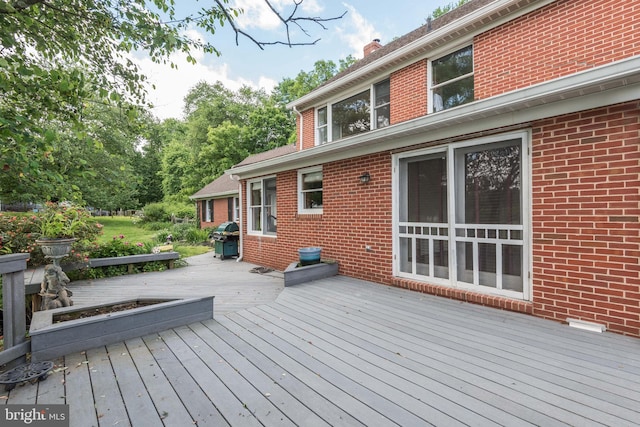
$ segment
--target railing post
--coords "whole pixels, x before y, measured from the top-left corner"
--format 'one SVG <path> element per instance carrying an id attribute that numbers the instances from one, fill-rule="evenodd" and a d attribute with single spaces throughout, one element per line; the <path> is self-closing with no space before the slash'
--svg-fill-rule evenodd
<path id="1" fill-rule="evenodd" d="M 25 342 L 26 326 L 25 294 L 24 273 L 27 267 L 27 261 L 30 257 L 29 254 L 20 253 L 0 256 L 0 274 L 2 274 L 3 316 L 4 342 L 4 349 L 7 350 L 20 344 Z"/>

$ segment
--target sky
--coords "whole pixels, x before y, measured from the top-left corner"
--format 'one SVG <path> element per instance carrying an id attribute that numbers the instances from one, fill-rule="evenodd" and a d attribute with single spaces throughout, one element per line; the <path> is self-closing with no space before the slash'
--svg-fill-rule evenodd
<path id="1" fill-rule="evenodd" d="M 183 118 L 183 98 L 200 81 L 212 82 L 221 81 L 228 89 L 235 90 L 244 85 L 269 91 L 284 78 L 293 78 L 301 71 L 311 71 L 317 60 L 331 60 L 336 63 L 350 54 L 361 59 L 363 46 L 377 37 L 384 44 L 425 24 L 427 16 L 437 8 L 453 2 L 453 0 L 397 0 L 387 1 L 365 0 L 302 0 L 297 16 L 310 16 L 335 17 L 347 12 L 343 18 L 325 23 L 326 30 L 313 23 L 305 24 L 308 36 L 296 30 L 292 34 L 294 42 L 310 42 L 320 39 L 315 45 L 287 47 L 283 46 L 267 46 L 262 50 L 248 39 L 240 37 L 236 46 L 235 34 L 226 25 L 212 36 L 191 28 L 190 35 L 212 42 L 217 49 L 221 51 L 221 56 L 199 53 L 195 56 L 198 64 L 187 63 L 184 55 L 176 54 L 169 59 L 179 66 L 174 70 L 168 65 L 155 64 L 139 52 L 134 58 L 156 89 L 149 89 L 149 99 L 154 105 L 153 113 L 158 119 Z M 237 6 L 245 11 L 238 20 L 243 29 L 262 41 L 283 40 L 284 28 L 262 0 L 230 0 Z M 190 12 L 187 8 L 205 4 L 182 0 L 177 7 L 178 17 Z M 282 11 L 290 10 L 293 0 L 271 0 L 272 4 Z"/>

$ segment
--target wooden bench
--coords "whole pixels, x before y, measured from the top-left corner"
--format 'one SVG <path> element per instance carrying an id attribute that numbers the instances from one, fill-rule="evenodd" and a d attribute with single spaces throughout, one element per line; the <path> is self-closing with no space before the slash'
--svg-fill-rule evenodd
<path id="1" fill-rule="evenodd" d="M 166 252 L 132 255 L 117 257 L 95 258 L 89 259 L 88 267 L 92 268 L 101 267 L 121 265 L 128 265 L 128 273 L 133 273 L 135 264 L 160 261 L 168 261 L 169 270 L 170 269 L 174 268 L 174 261 L 179 258 L 179 253 L 174 251 L 170 252 Z"/>

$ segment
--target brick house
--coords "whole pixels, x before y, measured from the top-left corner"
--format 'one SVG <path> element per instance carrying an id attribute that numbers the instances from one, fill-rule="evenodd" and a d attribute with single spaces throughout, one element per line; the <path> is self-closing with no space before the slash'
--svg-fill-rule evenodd
<path id="1" fill-rule="evenodd" d="M 474 0 L 384 46 L 375 40 L 365 48 L 366 56 L 352 67 L 289 105 L 297 114 L 298 142 L 294 151 L 237 165 L 227 172 L 241 183 L 241 250 L 244 260 L 282 270 L 297 257 L 298 247 L 322 246 L 323 256 L 337 260 L 343 275 L 562 321 L 571 318 L 601 324 L 618 333 L 640 336 L 640 9 L 634 3 L 609 0 Z"/>
<path id="2" fill-rule="evenodd" d="M 215 227 L 224 222 L 238 220 L 240 207 L 239 202 L 239 187 L 237 182 L 232 180 L 228 175 L 222 175 L 201 189 L 190 197 L 196 204 L 196 214 L 202 228 L 206 228 Z"/>

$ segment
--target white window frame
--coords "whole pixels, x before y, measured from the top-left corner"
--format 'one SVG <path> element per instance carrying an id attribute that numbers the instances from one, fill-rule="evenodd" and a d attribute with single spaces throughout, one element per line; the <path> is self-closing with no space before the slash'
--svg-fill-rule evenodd
<path id="1" fill-rule="evenodd" d="M 323 172 L 322 166 L 318 166 L 314 167 L 306 168 L 298 171 L 298 182 L 297 186 L 298 190 L 298 214 L 323 214 L 323 207 L 315 208 L 304 208 L 304 201 L 305 199 L 304 195 L 305 191 L 303 189 L 303 179 L 305 175 L 318 172 Z M 324 196 L 323 188 L 311 190 L 314 192 L 319 191 L 323 192 L 323 198 Z M 324 182 L 324 174 L 323 176 L 323 184 Z"/>
<path id="2" fill-rule="evenodd" d="M 392 212 L 393 232 L 393 276 L 457 288 L 467 289 L 475 292 L 502 296 L 514 299 L 530 301 L 532 297 L 531 283 L 532 261 L 531 219 L 531 158 L 530 154 L 531 140 L 531 131 L 525 130 L 485 137 L 417 151 L 394 154 L 392 160 L 392 194 L 393 208 Z M 448 240 L 448 255 L 449 279 L 433 277 L 433 268 L 430 268 L 430 276 L 400 271 L 401 255 L 400 238 L 405 236 L 400 231 L 401 226 L 400 217 L 401 202 L 400 191 L 402 183 L 400 177 L 400 164 L 403 159 L 429 155 L 438 153 L 447 154 L 447 190 L 448 220 L 446 234 L 438 230 L 433 234 L 421 232 L 419 238 L 430 240 Z M 503 142 L 521 138 L 521 205 L 522 225 L 501 225 L 497 227 L 490 225 L 456 224 L 456 204 L 459 200 L 456 190 L 457 182 L 463 176 L 455 167 L 456 150 L 463 148 Z M 457 242 L 469 240 L 482 240 L 456 236 L 456 230 L 467 228 L 489 229 L 496 228 L 514 230 L 522 233 L 522 270 L 523 288 L 522 292 L 485 286 L 459 281 L 457 275 Z M 418 224 L 430 230 L 443 226 L 445 224 Z"/>
<path id="3" fill-rule="evenodd" d="M 322 145 L 330 142 L 330 133 L 331 127 L 329 126 L 330 120 L 330 104 L 325 105 L 315 109 L 315 122 L 316 126 L 315 133 L 315 145 Z M 326 123 L 322 125 L 319 124 L 319 112 L 324 108 L 326 111 L 325 115 L 326 117 Z M 326 140 L 321 140 L 320 135 L 320 130 L 324 128 L 325 132 Z"/>
<path id="4" fill-rule="evenodd" d="M 214 203 L 213 199 L 209 199 L 205 200 L 205 222 L 212 222 L 213 220 L 213 203 Z"/>
<path id="5" fill-rule="evenodd" d="M 471 42 L 465 42 L 465 43 L 457 45 L 457 47 L 451 49 L 443 52 L 436 57 L 428 60 L 427 77 L 429 104 L 429 113 L 435 113 L 446 110 L 446 107 L 439 110 L 435 110 L 434 95 L 434 90 L 454 82 L 475 75 L 475 61 L 472 62 L 473 66 L 472 72 L 466 74 L 436 85 L 433 85 L 433 70 L 432 66 L 433 62 L 438 60 L 450 54 L 468 47 L 472 47 L 472 55 L 475 59 L 475 45 Z"/>
<path id="6" fill-rule="evenodd" d="M 247 234 L 249 235 L 268 236 L 275 237 L 278 232 L 270 232 L 266 231 L 267 217 L 265 210 L 265 181 L 273 179 L 275 180 L 277 176 L 273 175 L 271 176 L 267 176 L 256 179 L 248 180 L 246 186 L 246 193 L 247 207 L 246 211 L 247 217 Z M 252 183 L 261 182 L 261 200 L 260 205 L 252 205 L 251 191 Z M 254 230 L 252 208 L 260 207 L 261 225 L 261 230 Z M 277 192 L 277 186 L 276 188 L 276 194 Z"/>
<path id="7" fill-rule="evenodd" d="M 391 104 L 391 102 L 380 106 L 375 107 L 375 86 L 378 84 L 390 79 L 390 77 L 388 76 L 368 85 L 349 92 L 339 98 L 333 99 L 325 104 L 316 106 L 314 111 L 315 117 L 315 132 L 314 145 L 316 146 L 334 142 L 332 132 L 333 134 L 332 106 L 362 92 L 369 90 L 370 105 L 370 127 L 367 132 L 377 129 L 379 129 L 374 121 L 376 109 Z M 319 111 L 324 108 L 326 108 L 326 113 L 327 121 L 326 125 L 319 126 L 318 123 Z M 320 141 L 319 132 L 319 128 L 326 128 L 327 141 Z M 335 141 L 343 140 L 356 135 L 351 135 Z"/>
<path id="8" fill-rule="evenodd" d="M 233 197 L 233 220 L 236 222 L 240 220 L 240 204 L 239 197 Z"/>
<path id="9" fill-rule="evenodd" d="M 376 115 L 377 111 L 385 107 L 390 106 L 391 102 L 390 91 L 391 91 L 390 82 L 390 78 L 387 78 L 373 84 L 371 90 L 371 121 L 372 125 L 370 130 L 379 129 L 390 126 L 390 108 L 389 111 L 389 122 L 383 126 L 378 126 L 377 118 Z M 380 105 L 375 105 L 376 99 L 376 87 L 384 82 L 389 82 L 389 101 Z"/>

